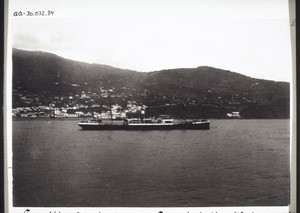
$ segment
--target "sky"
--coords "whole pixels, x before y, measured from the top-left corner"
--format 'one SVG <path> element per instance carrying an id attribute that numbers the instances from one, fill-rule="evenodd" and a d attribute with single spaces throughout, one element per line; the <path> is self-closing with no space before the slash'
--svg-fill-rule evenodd
<path id="1" fill-rule="evenodd" d="M 291 50 L 288 7 L 288 0 L 282 0 L 158 0 L 67 0 L 63 1 L 53 0 L 11 0 L 10 5 L 10 22 L 11 43 L 12 47 L 27 50 L 34 50 L 50 52 L 66 58 L 92 63 L 111 65 L 115 67 L 145 72 L 176 68 L 192 68 L 200 66 L 210 66 L 243 74 L 251 77 L 279 81 L 291 81 L 292 71 Z M 49 11 L 55 11 L 53 16 L 42 17 L 12 16 L 14 11 Z"/>

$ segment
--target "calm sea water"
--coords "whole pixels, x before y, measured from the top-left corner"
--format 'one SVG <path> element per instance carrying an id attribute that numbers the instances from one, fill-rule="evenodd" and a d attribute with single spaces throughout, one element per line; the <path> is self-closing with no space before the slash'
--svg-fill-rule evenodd
<path id="1" fill-rule="evenodd" d="M 127 206 L 152 207 L 183 206 L 197 207 L 220 206 L 273 206 L 288 205 L 289 193 L 289 120 L 211 120 L 211 130 L 136 131 L 82 131 L 77 124 L 79 120 L 27 120 L 27 121 L 13 121 L 13 184 L 14 206 L 39 206 L 43 207 L 66 206 L 123 207 Z"/>

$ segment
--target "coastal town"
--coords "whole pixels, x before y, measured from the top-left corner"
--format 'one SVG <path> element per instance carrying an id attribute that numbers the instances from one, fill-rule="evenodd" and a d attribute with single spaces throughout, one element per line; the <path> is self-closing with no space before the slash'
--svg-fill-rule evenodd
<path id="1" fill-rule="evenodd" d="M 148 106 L 135 100 L 127 101 L 122 95 L 114 93 L 114 89 L 105 89 L 101 88 L 99 92 L 83 91 L 76 93 L 70 93 L 60 96 L 54 95 L 45 97 L 40 94 L 30 94 L 25 91 L 19 92 L 21 91 L 13 90 L 13 101 L 18 103 L 16 105 L 12 110 L 12 116 L 16 118 L 77 118 L 90 117 L 106 119 L 124 119 L 128 117 L 138 117 L 145 116 L 147 111 Z M 228 112 L 226 116 L 228 118 L 241 118 L 240 113 L 238 112 Z M 165 106 L 172 106 L 168 102 Z"/>
<path id="2" fill-rule="evenodd" d="M 61 96 L 50 96 L 46 99 L 41 95 L 26 94 L 26 91 L 20 92 L 14 91 L 14 96 L 15 100 L 19 100 L 19 106 L 12 108 L 12 117 L 31 118 L 43 117 L 45 118 L 49 117 L 54 118 L 68 118 L 89 117 L 93 117 L 107 119 L 125 119 L 129 114 L 140 115 L 146 114 L 145 113 L 147 106 L 141 103 L 137 103 L 136 101 L 127 101 L 126 105 L 122 104 L 123 106 L 117 103 L 110 103 L 110 99 L 116 96 L 108 94 L 113 90 L 106 90 L 102 89 L 100 95 L 96 93 L 82 91 L 82 92 L 75 94 L 69 94 Z"/>

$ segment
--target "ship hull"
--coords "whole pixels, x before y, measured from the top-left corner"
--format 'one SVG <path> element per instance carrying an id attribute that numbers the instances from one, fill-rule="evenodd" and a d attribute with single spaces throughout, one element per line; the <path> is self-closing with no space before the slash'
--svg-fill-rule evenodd
<path id="1" fill-rule="evenodd" d="M 208 130 L 210 126 L 209 124 L 211 123 L 207 122 L 206 123 L 194 124 L 183 124 L 163 125 L 113 125 L 105 124 L 107 125 L 99 124 L 93 124 L 79 123 L 79 125 L 82 129 L 83 130 Z"/>

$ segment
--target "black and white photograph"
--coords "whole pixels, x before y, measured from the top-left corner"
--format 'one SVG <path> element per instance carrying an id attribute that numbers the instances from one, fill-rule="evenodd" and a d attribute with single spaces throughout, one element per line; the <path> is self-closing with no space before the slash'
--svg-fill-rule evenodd
<path id="1" fill-rule="evenodd" d="M 7 147 L 8 205 L 12 212 L 41 212 L 72 212 L 136 212 L 140 209 L 146 212 L 194 212 L 211 213 L 213 207 L 238 207 L 227 212 L 289 212 L 290 198 L 290 161 L 292 134 L 292 95 L 293 69 L 289 0 L 209 0 L 68 0 L 64 1 L 10 0 L 8 4 L 8 29 L 7 50 L 8 60 L 6 77 L 7 103 Z M 259 207 L 263 210 L 252 210 Z"/>

